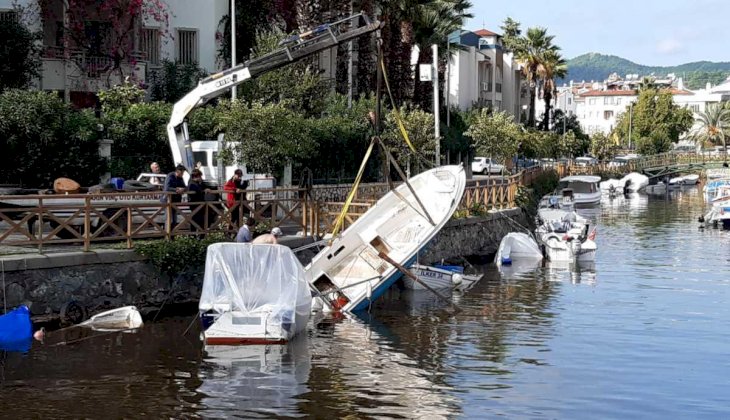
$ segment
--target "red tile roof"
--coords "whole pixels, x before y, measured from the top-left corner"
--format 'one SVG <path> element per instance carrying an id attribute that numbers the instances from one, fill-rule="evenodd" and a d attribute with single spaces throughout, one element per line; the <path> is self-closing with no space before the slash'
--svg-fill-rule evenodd
<path id="1" fill-rule="evenodd" d="M 480 36 L 485 37 L 498 36 L 496 37 L 502 36 L 498 34 L 493 32 L 486 29 L 482 29 L 474 32 L 476 34 Z"/>
<path id="2" fill-rule="evenodd" d="M 639 93 L 635 90 L 591 90 L 586 92 L 578 94 L 582 97 L 593 97 L 616 96 L 635 96 Z M 672 88 L 670 91 L 672 95 L 693 95 L 693 93 L 689 91 Z"/>

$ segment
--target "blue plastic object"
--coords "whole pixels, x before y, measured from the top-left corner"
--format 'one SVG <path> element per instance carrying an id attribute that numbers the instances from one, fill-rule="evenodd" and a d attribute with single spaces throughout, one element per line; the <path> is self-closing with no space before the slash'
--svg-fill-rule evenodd
<path id="1" fill-rule="evenodd" d="M 464 272 L 464 267 L 460 266 L 450 265 L 436 264 L 438 265 L 434 265 L 434 267 L 440 269 L 450 271 L 456 273 L 463 274 Z"/>
<path id="2" fill-rule="evenodd" d="M 117 190 L 122 190 L 124 185 L 124 178 L 117 177 L 113 177 L 112 179 L 111 177 L 110 183 L 114 185 Z"/>
<path id="3" fill-rule="evenodd" d="M 11 311 L 4 315 L 0 316 L 0 349 L 10 351 L 28 351 L 32 340 L 32 325 L 30 317 L 30 313 L 28 307 L 23 305 Z"/>
<path id="4" fill-rule="evenodd" d="M 501 261 L 502 265 L 511 265 L 512 263 L 512 262 L 511 258 L 507 257 L 502 257 Z"/>

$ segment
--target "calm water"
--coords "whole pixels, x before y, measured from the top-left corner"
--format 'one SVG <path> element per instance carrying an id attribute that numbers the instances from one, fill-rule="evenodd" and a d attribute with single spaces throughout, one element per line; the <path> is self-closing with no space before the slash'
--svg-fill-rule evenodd
<path id="1" fill-rule="evenodd" d="M 730 232 L 698 230 L 696 220 L 705 206 L 696 189 L 659 196 L 605 201 L 600 209 L 582 212 L 598 222 L 598 259 L 594 267 L 514 267 L 504 274 L 485 266 L 486 278 L 468 293 L 454 297 L 464 311 L 453 317 L 427 293 L 393 292 L 364 319 L 329 319 L 288 346 L 223 348 L 210 353 L 203 350 L 196 330 L 183 337 L 190 316 L 149 323 L 139 332 L 91 336 L 82 332 L 59 333 L 47 341 L 85 339 L 70 346 L 35 345 L 29 354 L 4 354 L 0 373 L 0 417 L 242 417 L 362 417 L 581 418 L 730 418 Z"/>

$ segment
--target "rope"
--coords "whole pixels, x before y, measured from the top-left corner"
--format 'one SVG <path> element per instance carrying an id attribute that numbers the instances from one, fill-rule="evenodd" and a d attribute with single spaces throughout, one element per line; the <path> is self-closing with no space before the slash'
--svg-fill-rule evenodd
<path id="1" fill-rule="evenodd" d="M 3 297 L 3 303 L 4 313 L 7 313 L 7 307 L 6 286 L 5 275 L 4 264 L 4 260 L 0 260 L 0 264 L 2 265 L 2 277 Z"/>
<path id="2" fill-rule="evenodd" d="M 372 140 L 367 150 L 352 187 L 344 204 L 341 212 L 337 219 L 331 236 L 334 238 L 343 226 L 345 218 L 349 209 L 349 207 L 356 194 L 369 158 L 376 142 Z"/>
<path id="3" fill-rule="evenodd" d="M 408 134 L 403 123 L 398 109 L 394 101 L 392 93 L 390 87 L 385 66 L 383 61 L 381 59 L 381 66 L 383 74 L 383 79 L 384 79 L 396 121 L 402 136 L 410 149 L 413 153 L 417 153 L 409 138 Z"/>

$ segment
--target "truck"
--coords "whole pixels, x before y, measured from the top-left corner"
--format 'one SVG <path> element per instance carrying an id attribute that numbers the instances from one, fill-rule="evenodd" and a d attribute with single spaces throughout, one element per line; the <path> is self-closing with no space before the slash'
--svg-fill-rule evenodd
<path id="1" fill-rule="evenodd" d="M 216 158 L 223 144 L 222 137 L 215 141 L 192 141 L 189 136 L 186 120 L 191 111 L 250 79 L 379 30 L 381 22 L 371 20 L 362 12 L 331 23 L 322 25 L 314 29 L 298 35 L 291 36 L 282 42 L 277 50 L 202 79 L 195 88 L 174 104 L 167 130 L 170 147 L 175 164 L 183 164 L 190 172 L 199 161 L 206 185 L 212 189 L 221 189 L 226 179 L 231 177 L 236 166 L 225 166 Z M 104 231 L 110 235 L 127 228 L 128 220 L 119 212 L 120 208 L 133 204 L 140 210 L 132 213 L 132 224 L 136 225 L 152 221 L 158 224 L 165 220 L 160 211 L 159 197 L 149 193 L 145 196 L 121 194 L 93 194 L 89 197 L 79 194 L 48 200 L 38 196 L 0 198 L 0 213 L 13 222 L 12 231 L 30 237 L 38 220 L 49 223 L 54 230 L 53 235 L 67 239 L 79 240 L 86 223 L 83 210 L 88 198 L 94 209 L 89 226 L 92 232 Z M 248 173 L 243 165 L 244 179 L 250 179 L 251 188 L 272 188 L 275 180 L 269 176 L 260 176 Z M 46 216 L 40 217 L 39 208 L 46 204 Z M 20 231 L 21 223 L 28 223 L 27 233 Z M 185 172 L 186 183 L 191 174 Z M 56 206 L 47 206 L 52 201 Z M 67 225 L 62 227 L 60 221 Z"/>

